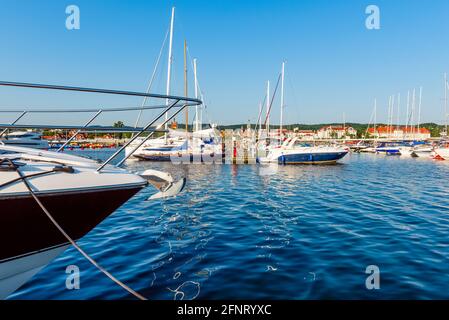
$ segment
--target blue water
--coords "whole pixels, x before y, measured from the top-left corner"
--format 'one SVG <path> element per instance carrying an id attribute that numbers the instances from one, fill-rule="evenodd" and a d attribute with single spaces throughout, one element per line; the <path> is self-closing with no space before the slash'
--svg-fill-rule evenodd
<path id="1" fill-rule="evenodd" d="M 449 299 L 449 265 L 449 206 L 448 187 L 449 167 L 448 163 L 424 159 L 407 159 L 391 156 L 353 154 L 347 156 L 338 166 L 281 166 L 271 172 L 254 165 L 173 165 L 169 163 L 132 163 L 131 169 L 156 168 L 170 171 L 177 177 L 186 176 L 188 181 L 185 191 L 176 198 L 160 201 L 144 201 L 154 192 L 150 187 L 137 195 L 79 242 L 81 246 L 114 275 L 150 299 Z M 70 248 L 38 274 L 10 298 L 17 299 L 133 299 L 129 295 L 84 260 L 78 252 Z M 80 290 L 67 290 L 65 269 L 69 265 L 76 265 L 81 269 Z M 380 270 L 380 290 L 366 290 L 367 265 L 377 265 Z"/>

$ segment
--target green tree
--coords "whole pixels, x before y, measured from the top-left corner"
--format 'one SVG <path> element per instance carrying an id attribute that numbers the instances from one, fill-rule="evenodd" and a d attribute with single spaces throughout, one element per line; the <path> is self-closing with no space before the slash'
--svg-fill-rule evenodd
<path id="1" fill-rule="evenodd" d="M 124 127 L 124 123 L 121 121 L 117 121 L 119 122 L 115 122 L 113 126 L 115 128 L 122 128 Z M 123 135 L 123 133 L 119 133 L 115 136 L 118 136 L 119 139 L 122 139 Z"/>

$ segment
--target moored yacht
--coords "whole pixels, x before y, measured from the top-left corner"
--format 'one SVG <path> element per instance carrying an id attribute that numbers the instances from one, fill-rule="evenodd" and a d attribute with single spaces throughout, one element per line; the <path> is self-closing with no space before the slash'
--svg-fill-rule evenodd
<path id="1" fill-rule="evenodd" d="M 2 139 L 1 138 L 0 143 L 7 145 L 25 147 L 40 149 L 45 149 L 45 150 L 49 148 L 49 144 L 47 140 L 43 140 L 41 134 L 37 132 L 29 131 L 15 131 L 17 132 L 12 132 L 8 134 Z"/>
<path id="2" fill-rule="evenodd" d="M 349 152 L 348 148 L 327 146 L 308 146 L 301 143 L 297 137 L 288 139 L 279 147 L 270 149 L 267 157 L 259 159 L 259 162 L 264 163 L 293 164 L 333 164 L 344 157 Z"/>
<path id="3" fill-rule="evenodd" d="M 169 131 L 167 139 L 162 136 L 162 137 L 155 139 L 151 139 L 140 147 L 132 156 L 140 160 L 159 161 L 165 161 L 178 160 L 178 158 L 189 158 L 189 162 L 198 160 L 203 161 L 206 157 L 208 159 L 221 156 L 221 139 L 218 131 L 214 128 L 202 130 L 187 133 L 173 130 Z M 132 147 L 131 145 L 128 149 L 129 151 Z"/>

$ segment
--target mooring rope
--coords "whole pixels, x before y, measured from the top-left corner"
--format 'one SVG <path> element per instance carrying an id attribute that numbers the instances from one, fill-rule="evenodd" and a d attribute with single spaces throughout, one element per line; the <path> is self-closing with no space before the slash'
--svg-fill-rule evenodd
<path id="1" fill-rule="evenodd" d="M 24 183 L 31 195 L 50 220 L 66 239 L 93 265 L 110 279 L 135 297 L 141 300 L 147 300 L 145 297 L 138 293 L 122 282 L 116 278 L 100 265 L 83 250 L 64 230 L 45 207 L 32 189 L 27 179 L 28 177 L 24 175 L 19 168 L 14 162 L 9 159 L 4 159 L 0 162 L 8 162 L 11 167 L 19 174 L 20 178 Z"/>

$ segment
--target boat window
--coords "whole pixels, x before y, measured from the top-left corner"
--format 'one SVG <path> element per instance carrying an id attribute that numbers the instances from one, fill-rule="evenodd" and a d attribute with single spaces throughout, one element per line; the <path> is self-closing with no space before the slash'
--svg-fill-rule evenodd
<path id="1" fill-rule="evenodd" d="M 295 147 L 308 147 L 312 146 L 310 144 L 299 141 L 296 141 L 294 144 Z"/>
<path id="2" fill-rule="evenodd" d="M 18 152 L 11 151 L 5 150 L 1 150 L 0 148 L 0 156 L 2 155 L 9 154 L 7 155 L 12 154 L 17 154 Z"/>
<path id="3" fill-rule="evenodd" d="M 6 136 L 8 137 L 6 138 L 31 138 L 29 137 L 38 138 L 35 135 L 31 134 L 11 134 Z"/>

